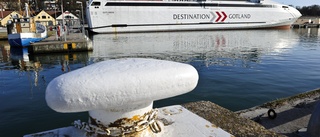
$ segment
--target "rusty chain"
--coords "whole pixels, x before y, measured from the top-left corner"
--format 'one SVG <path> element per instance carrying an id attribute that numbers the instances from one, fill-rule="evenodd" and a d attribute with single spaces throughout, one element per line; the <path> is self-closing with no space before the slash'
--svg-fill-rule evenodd
<path id="1" fill-rule="evenodd" d="M 84 130 L 89 133 L 93 133 L 98 134 L 112 136 L 121 136 L 123 135 L 141 131 L 148 128 L 149 127 L 150 128 L 152 132 L 157 133 L 161 132 L 161 130 L 162 130 L 159 122 L 160 122 L 157 118 L 158 109 L 152 109 L 151 111 L 145 114 L 143 118 L 139 121 L 135 121 L 130 125 L 129 126 L 127 122 L 126 124 L 128 125 L 124 126 L 123 125 L 119 126 L 105 126 L 102 124 L 96 121 L 93 122 L 96 124 L 91 124 L 93 123 L 90 119 L 88 123 L 86 122 L 82 122 L 79 120 L 74 121 L 73 125 L 77 128 Z"/>

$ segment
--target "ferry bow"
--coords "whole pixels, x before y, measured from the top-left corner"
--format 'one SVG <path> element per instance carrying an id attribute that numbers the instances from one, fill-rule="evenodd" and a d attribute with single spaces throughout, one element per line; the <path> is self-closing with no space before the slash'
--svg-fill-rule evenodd
<path id="1" fill-rule="evenodd" d="M 299 11 L 290 6 L 281 4 L 268 0 L 261 1 L 259 0 L 207 0 L 91 0 L 87 8 L 87 17 L 89 29 L 94 32 L 99 33 L 139 32 L 160 31 L 172 31 L 195 30 L 238 29 L 276 28 L 289 28 L 301 15 Z"/>

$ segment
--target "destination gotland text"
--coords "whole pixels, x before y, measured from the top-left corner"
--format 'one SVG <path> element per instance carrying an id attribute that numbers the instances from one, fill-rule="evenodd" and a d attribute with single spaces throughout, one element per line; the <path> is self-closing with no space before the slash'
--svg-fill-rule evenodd
<path id="1" fill-rule="evenodd" d="M 194 19 L 210 19 L 212 18 L 210 14 L 173 14 L 173 19 L 176 20 Z M 251 18 L 251 14 L 229 14 L 226 16 L 230 19 L 249 19 Z"/>
<path id="2" fill-rule="evenodd" d="M 173 14 L 173 19 L 177 20 L 190 19 L 210 19 L 210 14 Z"/>

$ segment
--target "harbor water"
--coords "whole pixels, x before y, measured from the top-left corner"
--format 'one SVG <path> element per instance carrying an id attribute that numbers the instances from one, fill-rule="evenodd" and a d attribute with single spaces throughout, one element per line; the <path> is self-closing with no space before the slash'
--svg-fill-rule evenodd
<path id="1" fill-rule="evenodd" d="M 90 43 L 93 47 L 93 51 L 85 52 L 45 54 L 35 54 L 29 53 L 28 49 L 10 48 L 7 41 L 1 41 L 0 48 L 0 137 L 14 137 L 69 126 L 75 120 L 87 121 L 88 117 L 87 112 L 77 113 L 59 113 L 52 110 L 46 105 L 45 94 L 46 87 L 51 80 L 58 76 L 100 61 L 121 58 L 152 58 L 180 62 L 190 64 L 196 68 L 199 74 L 199 83 L 193 91 L 183 95 L 155 102 L 154 107 L 159 107 L 203 100 L 210 101 L 233 111 L 249 108 L 270 101 L 315 89 L 320 87 L 320 29 L 316 28 L 280 30 L 252 30 L 206 31 L 172 32 L 150 33 L 108 34 L 100 34 L 90 35 Z"/>

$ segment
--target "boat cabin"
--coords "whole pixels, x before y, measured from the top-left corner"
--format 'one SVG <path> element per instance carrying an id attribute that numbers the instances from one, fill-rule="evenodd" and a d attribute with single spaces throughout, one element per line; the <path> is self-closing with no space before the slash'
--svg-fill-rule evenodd
<path id="1" fill-rule="evenodd" d="M 19 18 L 18 15 L 14 17 L 13 18 L 13 19 L 8 21 L 7 25 L 8 31 L 7 29 L 8 34 L 20 33 L 27 32 L 34 32 L 36 31 L 35 24 L 33 20 L 33 18 L 27 17 L 25 17 Z"/>

